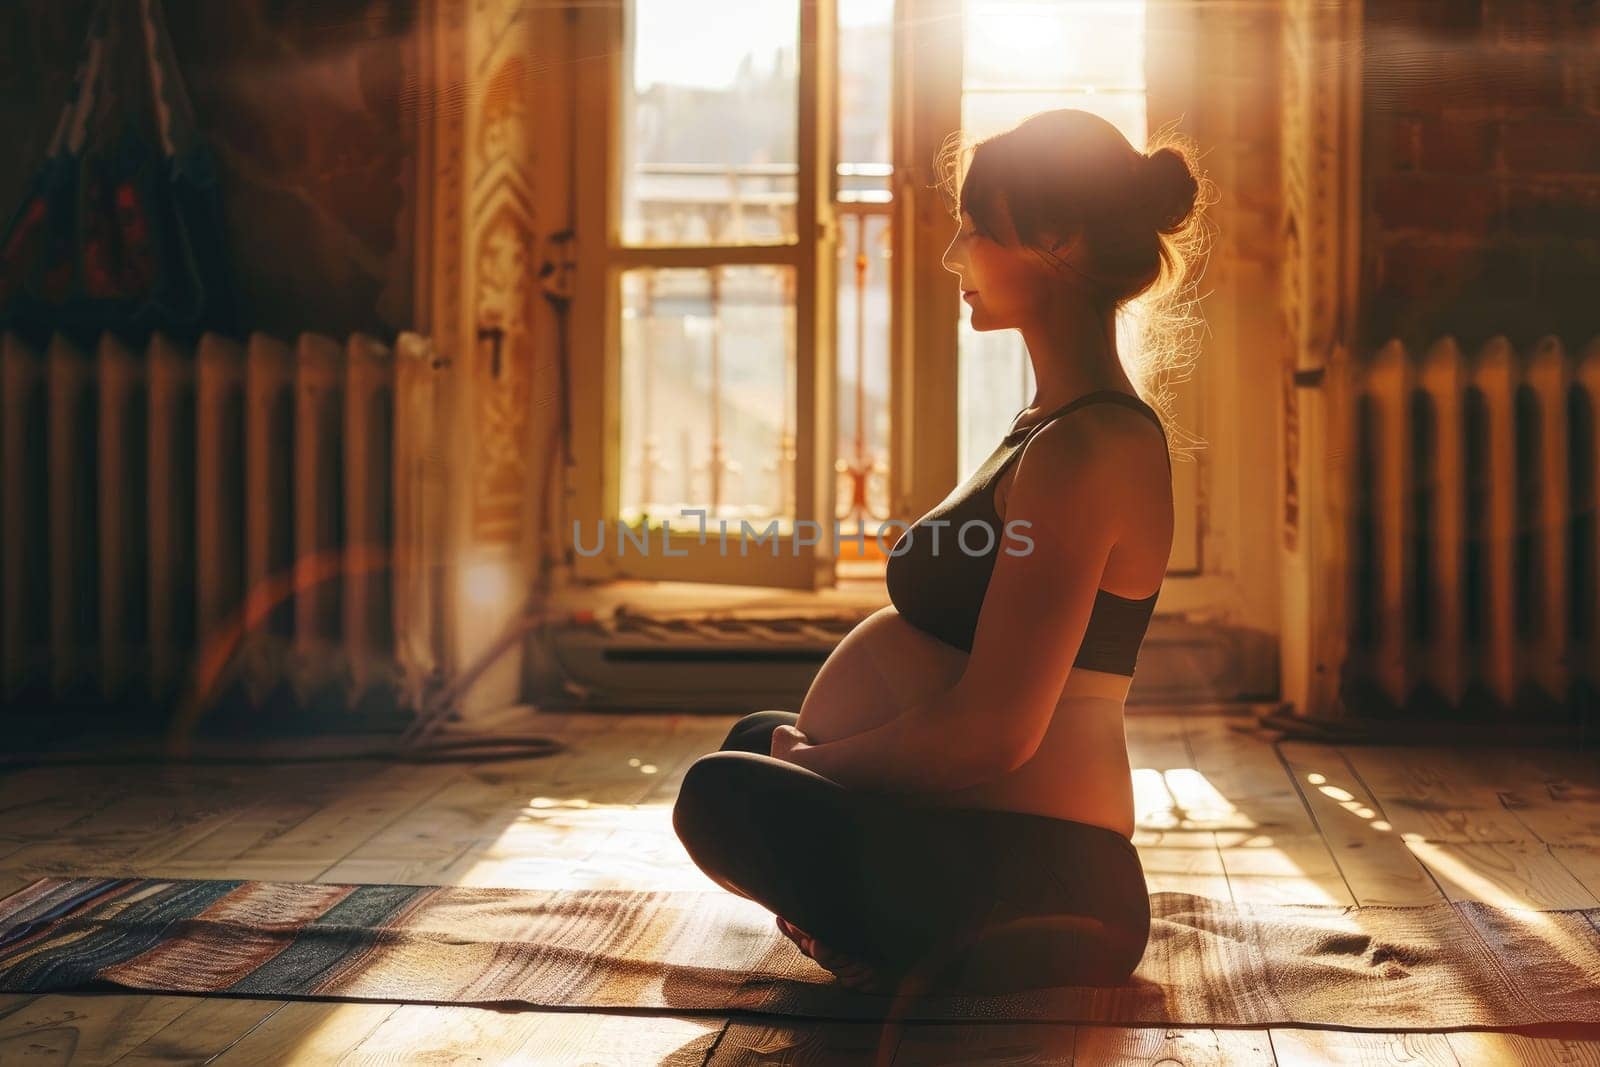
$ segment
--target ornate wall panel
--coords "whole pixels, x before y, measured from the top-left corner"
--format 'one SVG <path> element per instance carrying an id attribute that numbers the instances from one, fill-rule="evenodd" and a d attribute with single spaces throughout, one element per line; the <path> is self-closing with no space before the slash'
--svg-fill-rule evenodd
<path id="1" fill-rule="evenodd" d="M 419 233 L 419 312 L 440 353 L 460 369 L 451 408 L 453 641 L 458 669 L 469 669 L 524 608 L 537 563 L 539 514 L 534 467 L 548 454 L 548 427 L 538 413 L 555 411 L 553 403 L 535 407 L 536 383 L 550 380 L 555 357 L 549 304 L 538 298 L 541 242 L 548 231 L 566 227 L 564 216 L 555 226 L 540 205 L 562 201 L 563 163 L 562 124 L 549 121 L 564 105 L 553 77 L 561 72 L 559 18 L 518 0 L 424 0 L 420 22 L 424 72 L 420 174 L 424 220 Z M 471 697 L 475 701 L 508 701 L 520 698 L 519 656 L 502 654 Z"/>

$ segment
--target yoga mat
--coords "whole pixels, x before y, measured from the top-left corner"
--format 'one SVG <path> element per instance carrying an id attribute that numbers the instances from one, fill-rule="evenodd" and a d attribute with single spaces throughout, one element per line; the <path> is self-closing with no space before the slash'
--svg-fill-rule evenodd
<path id="1" fill-rule="evenodd" d="M 726 892 L 556 890 L 79 877 L 42 879 L 0 901 L 0 992 L 117 990 L 292 998 L 654 1010 L 664 1014 L 749 1012 L 828 1019 L 1035 1021 L 1215 1027 L 1318 1026 L 1389 1031 L 1512 1028 L 1539 1023 L 1600 1023 L 1600 909 L 1544 910 L 1500 908 L 1474 902 L 1440 902 L 1416 907 L 1238 904 L 1185 893 L 1153 893 L 1151 942 L 1133 979 L 1118 988 L 1060 987 L 997 995 L 869 995 L 843 987 L 775 930 L 772 914 L 751 901 Z"/>

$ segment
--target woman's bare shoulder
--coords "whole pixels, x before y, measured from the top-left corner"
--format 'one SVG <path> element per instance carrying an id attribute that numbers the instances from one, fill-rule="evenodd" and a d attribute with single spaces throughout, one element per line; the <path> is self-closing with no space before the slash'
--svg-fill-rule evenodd
<path id="1" fill-rule="evenodd" d="M 1035 477 L 1093 489 L 1094 499 L 1113 506 L 1143 513 L 1149 504 L 1170 498 L 1171 491 L 1165 434 L 1148 416 L 1118 404 L 1103 403 L 1086 406 L 1041 428 L 1027 443 L 1017 465 L 1020 470 L 1025 464 Z"/>
<path id="2" fill-rule="evenodd" d="M 1023 449 L 1023 457 L 1036 456 L 1036 464 L 1048 469 L 1083 471 L 1090 467 L 1107 469 L 1124 477 L 1133 473 L 1128 464 L 1149 450 L 1164 461 L 1165 437 L 1161 427 L 1146 415 L 1119 404 L 1100 403 L 1086 406 L 1051 421 L 1031 437 Z"/>

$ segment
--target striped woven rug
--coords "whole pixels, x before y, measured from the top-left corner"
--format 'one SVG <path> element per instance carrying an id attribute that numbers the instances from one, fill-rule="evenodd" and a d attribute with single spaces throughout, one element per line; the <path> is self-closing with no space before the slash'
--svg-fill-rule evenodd
<path id="1" fill-rule="evenodd" d="M 1184 893 L 1152 894 L 1153 937 L 1132 981 L 1117 988 L 1063 987 L 991 996 L 872 996 L 843 987 L 778 933 L 767 910 L 729 892 L 577 891 L 82 877 L 42 879 L 0 901 L 0 992 L 123 990 L 404 1002 L 655 1009 L 664 1013 L 752 1012 L 841 1019 L 894 1017 L 910 1021 L 971 1019 L 1196 1026 L 1331 1026 L 1389 1031 L 1511 1028 L 1543 1023 L 1600 1023 L 1600 909 L 1535 911 L 1453 901 L 1415 907 L 1236 904 Z"/>

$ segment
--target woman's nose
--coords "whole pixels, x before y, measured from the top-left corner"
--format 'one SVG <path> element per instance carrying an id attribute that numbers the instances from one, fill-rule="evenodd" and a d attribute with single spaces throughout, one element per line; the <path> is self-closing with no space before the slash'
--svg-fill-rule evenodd
<path id="1" fill-rule="evenodd" d="M 941 262 L 945 269 L 951 272 L 959 275 L 958 262 L 951 254 L 954 244 L 948 246 L 941 258 Z"/>

